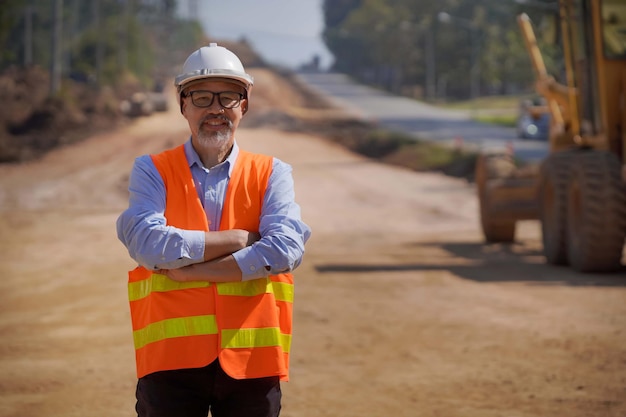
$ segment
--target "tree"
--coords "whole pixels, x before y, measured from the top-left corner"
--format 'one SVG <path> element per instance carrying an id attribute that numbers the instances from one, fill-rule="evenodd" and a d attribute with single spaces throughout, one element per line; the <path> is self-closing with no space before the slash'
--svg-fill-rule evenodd
<path id="1" fill-rule="evenodd" d="M 470 93 L 470 74 L 474 74 L 475 86 L 480 94 L 499 94 L 519 91 L 532 85 L 533 75 L 515 19 L 521 8 L 512 1 L 486 0 L 324 0 L 325 29 L 323 35 L 325 43 L 335 57 L 334 70 L 344 72 L 358 80 L 398 93 L 419 96 L 419 90 L 429 90 L 436 81 L 438 97 L 467 97 Z M 547 53 L 546 61 L 550 63 L 555 50 L 542 43 L 541 50 Z M 451 18 L 449 22 L 438 21 L 439 12 L 446 12 Z M 535 10 L 534 14 L 544 13 Z"/>
<path id="2" fill-rule="evenodd" d="M 168 57 L 171 51 L 188 50 L 198 47 L 204 36 L 199 22 L 180 21 L 175 15 L 176 0 L 54 0 L 3 0 L 0 5 L 0 71 L 12 66 L 22 66 L 27 63 L 50 69 L 55 62 L 53 73 L 60 77 L 104 85 L 113 85 L 128 75 L 139 80 L 144 86 L 149 87 L 156 73 L 163 72 L 160 68 L 171 65 Z M 53 60 L 51 42 L 59 46 L 60 62 Z M 56 3 L 60 6 L 57 18 L 54 13 Z M 30 63 L 27 56 L 32 56 Z"/>

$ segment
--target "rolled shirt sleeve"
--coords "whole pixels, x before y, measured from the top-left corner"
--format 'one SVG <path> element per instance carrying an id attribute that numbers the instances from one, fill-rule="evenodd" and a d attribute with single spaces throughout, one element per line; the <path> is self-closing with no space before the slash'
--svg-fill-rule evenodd
<path id="1" fill-rule="evenodd" d="M 118 237 L 127 248 L 130 255 L 137 263 L 149 269 L 174 269 L 203 261 L 204 251 L 204 231 L 194 230 L 185 230 L 167 225 L 164 215 L 165 207 L 165 188 L 161 177 L 148 154 L 136 159 L 129 180 L 129 207 L 119 217 L 116 224 Z"/>
<path id="2" fill-rule="evenodd" d="M 252 245 L 235 252 L 233 256 L 242 272 L 243 280 L 248 280 L 266 277 L 271 274 L 290 272 L 300 265 L 303 257 L 305 244 L 311 233 L 310 228 L 302 221 L 300 207 L 295 201 L 294 181 L 292 175 L 292 166 L 274 157 L 273 169 L 264 198 L 260 221 L 259 232 L 262 238 Z"/>
<path id="3" fill-rule="evenodd" d="M 144 155 L 136 159 L 129 179 L 129 206 L 117 220 L 117 236 L 127 248 L 130 255 L 137 263 L 149 269 L 174 269 L 202 262 L 204 257 L 205 230 L 186 230 L 167 225 L 165 216 L 166 194 L 164 183 L 150 156 Z M 268 275 L 292 271 L 302 262 L 304 246 L 310 235 L 310 228 L 302 221 L 300 207 L 295 201 L 294 182 L 290 165 L 274 157 L 272 171 L 263 201 L 259 228 L 260 240 L 249 246 L 238 251 L 233 254 L 245 280 L 267 277 Z M 203 201 L 210 226 L 218 229 L 227 185 L 217 178 L 211 183 L 217 191 L 215 202 Z M 189 142 L 186 146 L 197 190 L 203 190 L 201 182 L 208 180 Z M 234 161 L 238 152 L 236 143 L 229 160 Z M 218 176 L 227 175 L 228 170 L 215 170 Z M 204 191 L 199 191 L 199 198 Z"/>

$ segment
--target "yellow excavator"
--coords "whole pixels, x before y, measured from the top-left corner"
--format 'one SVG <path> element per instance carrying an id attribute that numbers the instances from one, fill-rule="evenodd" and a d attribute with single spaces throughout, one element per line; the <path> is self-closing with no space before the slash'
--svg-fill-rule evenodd
<path id="1" fill-rule="evenodd" d="M 612 272 L 623 270 L 622 262 L 626 232 L 626 0 L 559 0 L 557 21 L 560 28 L 565 77 L 559 83 L 547 71 L 530 20 L 525 13 L 517 17 L 536 77 L 536 91 L 546 99 L 550 117 L 549 154 L 535 169 L 518 167 L 510 154 L 483 154 L 478 157 L 475 173 L 483 233 L 488 243 L 514 241 L 517 220 L 540 219 L 544 254 L 548 264 L 569 265 L 580 272 Z"/>

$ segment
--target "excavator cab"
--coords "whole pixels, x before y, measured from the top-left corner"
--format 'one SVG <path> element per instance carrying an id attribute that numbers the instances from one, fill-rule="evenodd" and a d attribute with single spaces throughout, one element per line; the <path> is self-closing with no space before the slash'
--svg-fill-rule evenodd
<path id="1" fill-rule="evenodd" d="M 476 179 L 480 203 L 483 231 L 487 242 L 513 242 L 516 220 L 540 219 L 544 254 L 548 263 L 559 265 L 569 265 L 582 272 L 605 272 L 621 270 L 626 226 L 626 0 L 560 0 L 558 19 L 561 32 L 565 79 L 558 82 L 547 71 L 528 16 L 524 13 L 517 18 L 536 76 L 536 91 L 546 99 L 550 118 L 549 145 L 550 153 L 532 175 L 521 175 L 510 160 L 485 155 L 478 158 L 476 170 Z"/>
<path id="2" fill-rule="evenodd" d="M 574 135 L 581 135 L 581 143 L 600 148 L 604 148 L 616 152 L 623 163 L 625 159 L 622 134 L 626 134 L 624 120 L 624 100 L 626 100 L 626 2 L 622 0 L 578 1 L 563 1 L 562 10 L 569 17 L 565 22 L 563 30 L 569 32 L 569 55 L 571 78 L 568 84 L 579 91 L 575 100 L 569 105 L 578 104 L 578 109 L 574 113 L 572 126 Z"/>

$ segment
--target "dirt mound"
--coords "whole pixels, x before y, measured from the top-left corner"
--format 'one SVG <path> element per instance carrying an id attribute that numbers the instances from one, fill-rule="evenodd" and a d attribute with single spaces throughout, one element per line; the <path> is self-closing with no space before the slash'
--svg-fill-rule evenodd
<path id="1" fill-rule="evenodd" d="M 12 67 L 0 74 L 0 101 L 4 103 L 3 110 L 0 114 L 0 162 L 21 162 L 37 158 L 57 147 L 81 140 L 98 131 L 124 124 L 132 114 L 123 115 L 120 104 L 129 100 L 136 93 L 146 92 L 141 82 L 129 73 L 120 74 L 116 88 L 100 88 L 89 80 L 63 79 L 61 92 L 53 97 L 49 95 L 50 85 L 50 77 L 48 71 L 39 67 L 24 68 Z M 306 98 L 302 98 L 279 77 L 273 76 L 260 56 L 244 41 L 218 41 L 219 44 L 233 51 L 239 56 L 246 67 L 257 73 L 259 87 L 255 89 L 256 109 L 272 107 L 284 110 L 292 106 L 305 106 Z M 166 83 L 165 90 L 171 89 L 171 83 Z"/>
<path id="2" fill-rule="evenodd" d="M 36 67 L 24 69 L 13 67 L 0 74 L 0 101 L 6 104 L 0 116 L 0 162 L 18 162 L 35 158 L 56 147 L 79 140 L 95 130 L 120 123 L 123 119 L 118 109 L 118 102 L 112 90 L 105 88 L 99 89 L 88 83 L 65 80 L 60 95 L 49 96 L 49 74 L 41 68 Z"/>
<path id="3" fill-rule="evenodd" d="M 250 96 L 250 111 L 243 120 L 242 127 L 253 128 L 269 128 L 321 136 L 352 151 L 379 161 L 415 170 L 440 171 L 450 175 L 471 179 L 474 169 L 474 159 L 465 155 L 451 156 L 442 163 L 432 163 L 431 149 L 402 134 L 383 131 L 370 122 L 355 117 L 324 96 L 314 91 L 300 81 L 295 73 L 267 66 L 245 41 L 239 42 L 217 41 L 222 45 L 235 52 L 255 79 Z M 0 98 L 6 103 L 12 103 L 0 120 L 0 162 L 19 162 L 36 158 L 57 147 L 81 140 L 98 131 L 120 125 L 133 116 L 147 116 L 153 112 L 122 113 L 120 103 L 128 102 L 133 94 L 141 91 L 140 82 L 127 74 L 121 76 L 117 90 L 99 89 L 87 82 L 64 81 L 62 94 L 52 98 L 48 97 L 49 79 L 47 72 L 37 68 L 26 70 L 11 69 L 0 76 Z M 172 83 L 164 83 L 164 95 L 173 100 L 174 95 Z"/>

